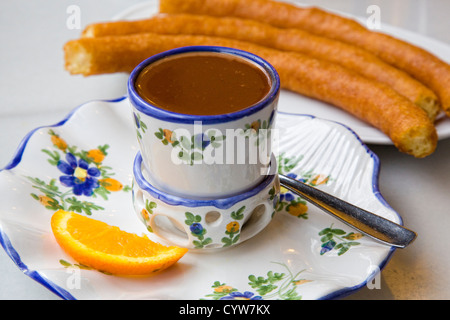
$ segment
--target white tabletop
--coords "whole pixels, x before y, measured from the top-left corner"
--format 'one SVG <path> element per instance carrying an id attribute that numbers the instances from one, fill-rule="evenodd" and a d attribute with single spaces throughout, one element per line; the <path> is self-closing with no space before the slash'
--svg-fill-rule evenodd
<path id="1" fill-rule="evenodd" d="M 107 20 L 140 0 L 97 0 L 59 1 L 55 0 L 39 1 L 18 0 L 0 2 L 0 168 L 4 167 L 9 161 L 21 140 L 29 131 L 39 126 L 57 123 L 73 108 L 86 101 L 100 99 L 113 99 L 124 95 L 126 91 L 125 83 L 118 81 L 118 75 L 105 75 L 87 78 L 69 75 L 64 69 L 62 46 L 67 41 L 78 37 L 81 29 L 71 29 L 67 24 L 68 8 L 75 3 L 80 9 L 80 28 L 92 22 Z M 379 157 L 381 162 L 380 189 L 388 203 L 402 216 L 405 225 L 418 233 L 418 239 L 409 247 L 397 250 L 381 274 L 380 281 L 371 288 L 366 287 L 345 299 L 450 299 L 450 252 L 447 245 L 447 234 L 450 227 L 450 139 L 442 139 L 434 154 L 424 159 L 417 159 L 400 153 L 392 146 L 368 145 Z M 450 45 L 450 2 L 438 0 L 305 0 L 300 3 L 317 5 L 361 16 L 367 16 L 367 8 L 371 5 L 379 5 L 382 22 L 410 30 L 444 42 Z M 60 299 L 47 289 L 22 273 L 1 248 L 0 250 L 0 299 Z"/>

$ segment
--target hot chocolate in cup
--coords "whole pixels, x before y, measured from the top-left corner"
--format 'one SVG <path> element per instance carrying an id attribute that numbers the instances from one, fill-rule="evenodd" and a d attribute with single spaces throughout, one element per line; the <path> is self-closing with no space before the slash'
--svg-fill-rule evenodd
<path id="1" fill-rule="evenodd" d="M 240 193 L 253 188 L 263 181 L 268 172 L 272 153 L 273 132 L 280 86 L 279 76 L 274 68 L 266 61 L 251 53 L 232 48 L 208 46 L 195 46 L 174 49 L 151 57 L 139 64 L 130 75 L 128 83 L 128 94 L 135 122 L 135 127 L 143 163 L 150 183 L 157 188 L 168 193 L 194 198 L 218 198 Z"/>

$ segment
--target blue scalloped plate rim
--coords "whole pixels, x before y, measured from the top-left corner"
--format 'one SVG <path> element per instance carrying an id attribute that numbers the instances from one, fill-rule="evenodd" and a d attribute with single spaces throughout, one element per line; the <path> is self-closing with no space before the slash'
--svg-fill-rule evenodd
<path id="1" fill-rule="evenodd" d="M 66 300 L 76 300 L 76 298 L 66 290 L 40 274 L 38 271 L 29 269 L 27 265 L 23 263 L 20 255 L 12 245 L 7 234 L 5 234 L 0 224 L 0 242 L 6 253 L 13 261 L 23 273 L 39 283 L 59 297 Z M 98 102 L 117 103 L 127 99 L 126 95 L 115 99 L 107 100 L 95 100 L 86 102 L 76 107 L 68 113 L 64 119 L 53 125 L 46 125 L 38 127 L 32 130 L 22 139 L 11 160 L 4 168 L 0 169 L 0 172 L 13 169 L 20 163 L 28 142 L 33 135 L 39 130 L 45 128 L 50 128 L 62 126 L 77 112 L 91 102 Z M 372 190 L 377 199 L 387 208 L 391 209 L 397 216 L 400 221 L 399 224 L 403 224 L 401 216 L 395 211 L 392 208 L 383 197 L 379 189 L 379 183 L 380 162 L 378 156 L 374 153 L 368 147 L 351 128 L 341 123 L 329 120 L 322 121 L 333 122 L 344 127 L 353 134 L 374 161 L 374 167 L 372 175 Z M 327 300 L 340 299 L 348 296 L 365 286 L 377 274 L 376 270 L 361 283 L 357 285 L 340 289 L 330 293 L 317 300 Z M 396 249 L 395 247 L 391 247 L 385 258 L 378 267 L 380 271 L 386 266 Z M 279 114 L 289 115 L 303 117 L 317 118 L 316 116 L 303 114 L 298 114 L 278 111 Z"/>

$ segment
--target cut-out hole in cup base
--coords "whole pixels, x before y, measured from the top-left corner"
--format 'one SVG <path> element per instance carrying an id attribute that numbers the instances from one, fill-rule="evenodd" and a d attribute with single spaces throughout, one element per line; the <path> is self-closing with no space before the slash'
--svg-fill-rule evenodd
<path id="1" fill-rule="evenodd" d="M 210 226 L 213 227 L 215 227 L 221 224 L 222 220 L 222 216 L 220 212 L 216 211 L 209 211 L 205 216 L 205 223 Z"/>
<path id="2" fill-rule="evenodd" d="M 137 190 L 134 194 L 133 192 L 134 199 L 134 203 L 136 207 L 141 208 L 145 208 L 145 204 L 143 191 L 141 190 Z"/>
<path id="3" fill-rule="evenodd" d="M 152 219 L 152 224 L 151 226 L 154 233 L 160 237 L 166 240 L 174 243 L 180 246 L 186 246 L 189 240 L 186 232 L 183 226 L 177 221 L 171 218 L 164 215 L 155 213 Z"/>
<path id="4" fill-rule="evenodd" d="M 266 225 L 266 220 L 270 218 L 271 213 L 267 209 L 267 204 L 260 204 L 253 210 L 249 218 L 244 224 L 241 229 L 241 233 L 242 241 L 251 237 L 262 230 Z"/>

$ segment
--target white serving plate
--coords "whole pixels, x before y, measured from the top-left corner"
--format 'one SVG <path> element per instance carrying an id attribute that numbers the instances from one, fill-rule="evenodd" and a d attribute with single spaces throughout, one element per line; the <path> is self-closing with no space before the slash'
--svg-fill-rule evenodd
<path id="1" fill-rule="evenodd" d="M 0 191 L 2 198 L 0 205 L 0 241 L 7 253 L 23 272 L 64 299 L 213 299 L 217 298 L 306 299 L 330 299 L 345 296 L 366 285 L 386 264 L 395 250 L 366 237 L 362 237 L 354 230 L 288 192 L 283 193 L 274 218 L 267 228 L 255 237 L 233 248 L 212 254 L 188 253 L 174 266 L 153 276 L 136 278 L 111 276 L 94 270 L 76 268 L 76 262 L 58 246 L 51 231 L 50 220 L 56 208 L 43 197 L 53 190 L 53 196 L 63 208 L 91 208 L 91 217 L 139 234 L 148 233 L 133 210 L 130 187 L 132 179 L 132 163 L 138 149 L 135 128 L 127 98 L 121 98 L 114 101 L 92 101 L 78 107 L 58 124 L 38 128 L 25 137 L 11 161 L 0 173 Z M 341 124 L 308 116 L 279 114 L 278 119 L 280 168 L 282 172 L 303 180 L 341 198 L 398 223 L 402 219 L 384 200 L 378 189 L 379 162 L 377 157 L 364 145 L 354 132 Z M 121 191 L 107 193 L 95 192 L 96 196 L 75 196 L 70 188 L 62 185 L 58 180 L 63 174 L 51 160 L 65 159 L 60 140 L 51 138 L 56 134 L 67 143 L 66 153 L 70 150 L 78 157 L 89 150 L 106 147 L 107 154 L 100 163 L 109 175 L 125 186 Z M 254 277 L 271 278 L 273 288 L 268 293 Z M 79 205 L 85 200 L 92 205 Z"/>

